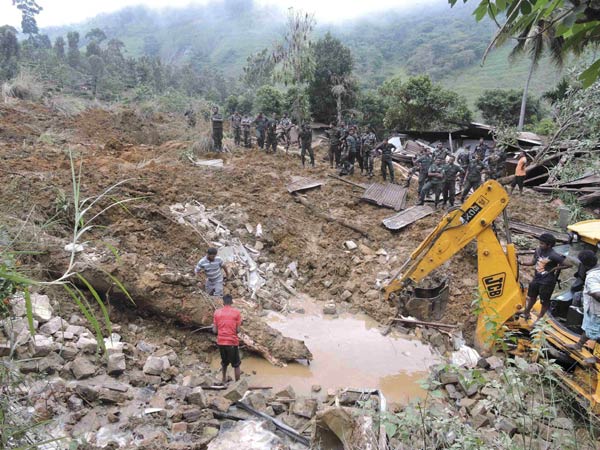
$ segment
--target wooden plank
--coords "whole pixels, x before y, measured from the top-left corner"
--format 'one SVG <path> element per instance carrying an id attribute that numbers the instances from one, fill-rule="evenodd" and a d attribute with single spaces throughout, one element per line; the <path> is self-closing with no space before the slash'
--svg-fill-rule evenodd
<path id="1" fill-rule="evenodd" d="M 427 205 L 421 206 L 414 206 L 387 218 L 383 219 L 383 224 L 387 229 L 395 231 L 399 230 L 433 213 L 434 209 Z"/>

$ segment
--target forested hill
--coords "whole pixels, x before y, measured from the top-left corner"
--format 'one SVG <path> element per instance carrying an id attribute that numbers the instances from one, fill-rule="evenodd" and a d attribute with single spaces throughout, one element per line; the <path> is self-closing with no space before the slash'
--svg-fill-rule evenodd
<path id="1" fill-rule="evenodd" d="M 493 25 L 489 22 L 475 23 L 470 4 L 450 8 L 446 0 L 440 0 L 436 5 L 414 7 L 407 11 L 391 11 L 371 15 L 344 22 L 318 23 L 315 33 L 317 37 L 329 31 L 351 48 L 355 61 L 355 74 L 364 88 L 377 87 L 384 80 L 393 75 L 411 75 L 425 73 L 447 85 L 452 85 L 463 72 L 473 79 L 466 86 L 474 91 L 464 93 L 470 98 L 483 89 L 478 83 L 494 86 L 496 77 L 506 85 L 504 73 L 510 67 L 504 52 L 501 60 L 495 59 L 494 73 L 488 72 L 483 80 L 475 76 L 483 53 L 494 31 Z M 192 5 L 182 8 L 157 11 L 141 7 L 128 8 L 115 13 L 101 15 L 84 23 L 68 27 L 45 30 L 52 38 L 72 30 L 78 30 L 82 37 L 92 28 L 101 28 L 108 37 L 121 40 L 130 56 L 160 56 L 162 60 L 170 64 L 191 63 L 200 68 L 215 67 L 227 75 L 235 77 L 240 74 L 248 56 L 272 45 L 281 35 L 285 25 L 286 13 L 280 9 L 255 4 L 252 0 L 226 0 L 208 5 Z M 545 63 L 538 70 L 542 82 L 533 85 L 533 93 L 539 93 L 547 88 L 548 75 L 553 71 Z M 516 78 L 514 88 L 521 88 L 523 80 Z M 524 67 L 527 62 L 523 61 L 516 65 Z"/>

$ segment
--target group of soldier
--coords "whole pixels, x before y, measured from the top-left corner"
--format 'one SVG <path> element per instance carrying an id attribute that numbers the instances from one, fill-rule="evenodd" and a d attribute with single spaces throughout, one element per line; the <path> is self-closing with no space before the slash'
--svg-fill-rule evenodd
<path id="1" fill-rule="evenodd" d="M 456 157 L 439 142 L 432 152 L 426 147 L 422 146 L 420 155 L 416 157 L 407 182 L 407 186 L 411 175 L 418 171 L 418 181 L 419 205 L 423 205 L 426 197 L 433 193 L 435 208 L 442 200 L 442 206 L 454 206 L 457 180 L 461 189 L 461 198 L 463 202 L 471 190 L 475 190 L 481 185 L 483 178 L 490 179 L 497 179 L 504 176 L 506 157 L 506 153 L 497 147 L 489 147 L 482 137 L 473 150 L 468 146 L 459 150 Z"/>

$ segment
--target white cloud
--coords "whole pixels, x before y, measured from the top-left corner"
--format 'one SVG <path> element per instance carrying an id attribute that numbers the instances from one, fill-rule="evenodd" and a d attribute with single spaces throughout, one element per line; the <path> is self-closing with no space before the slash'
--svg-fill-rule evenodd
<path id="1" fill-rule="evenodd" d="M 44 9 L 38 16 L 38 23 L 40 27 L 44 27 L 77 23 L 101 13 L 113 12 L 128 6 L 143 5 L 153 8 L 180 7 L 193 3 L 200 4 L 206 4 L 209 0 L 62 0 L 37 0 Z M 314 12 L 320 22 L 338 22 L 343 19 L 358 17 L 388 9 L 402 9 L 418 5 L 436 3 L 445 3 L 445 0 L 374 0 L 370 1 L 360 0 L 256 0 L 260 4 L 267 4 L 284 9 L 291 7 L 299 8 L 309 12 Z M 7 23 L 16 27 L 20 27 L 20 18 L 19 11 L 13 6 L 11 0 L 0 0 L 0 25 Z"/>

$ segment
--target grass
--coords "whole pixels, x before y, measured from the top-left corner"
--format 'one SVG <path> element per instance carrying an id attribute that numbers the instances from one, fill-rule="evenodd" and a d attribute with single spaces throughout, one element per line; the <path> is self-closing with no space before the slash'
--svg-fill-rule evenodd
<path id="1" fill-rule="evenodd" d="M 523 89 L 529 70 L 529 60 L 522 56 L 513 63 L 509 62 L 508 56 L 510 52 L 510 47 L 504 47 L 490 53 L 483 66 L 476 64 L 452 73 L 440 81 L 444 86 L 458 92 L 465 97 L 473 111 L 477 111 L 475 104 L 477 99 L 486 89 Z M 562 73 L 552 64 L 548 58 L 544 58 L 540 63 L 532 79 L 529 91 L 535 96 L 539 96 L 553 87 L 560 80 Z"/>

